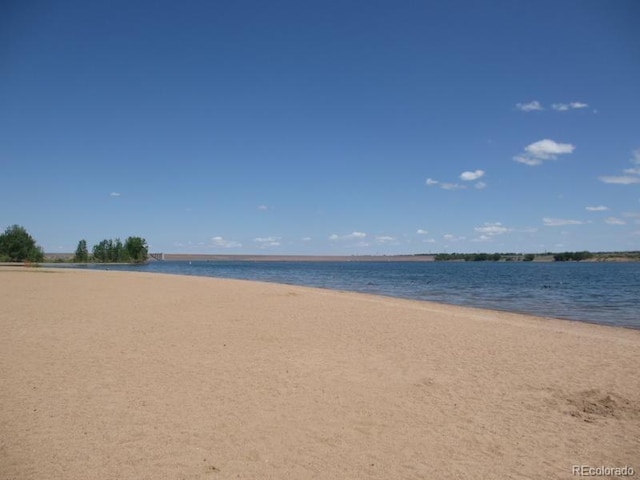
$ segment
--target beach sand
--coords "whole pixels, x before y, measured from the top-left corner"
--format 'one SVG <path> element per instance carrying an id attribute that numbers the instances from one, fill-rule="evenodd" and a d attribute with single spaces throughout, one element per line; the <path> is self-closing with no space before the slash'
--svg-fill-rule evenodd
<path id="1" fill-rule="evenodd" d="M 640 331 L 360 294 L 264 283 L 158 274 L 0 267 L 0 480 L 51 479 L 573 479 L 572 465 L 633 467 L 640 476 Z"/>

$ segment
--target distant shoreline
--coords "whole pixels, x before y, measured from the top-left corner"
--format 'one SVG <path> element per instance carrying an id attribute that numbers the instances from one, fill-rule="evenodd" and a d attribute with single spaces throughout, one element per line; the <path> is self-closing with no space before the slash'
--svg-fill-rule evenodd
<path id="1" fill-rule="evenodd" d="M 436 260 L 436 254 L 378 255 L 283 255 L 261 254 L 199 254 L 177 253 L 164 253 L 163 261 L 242 261 L 265 262 L 432 262 L 436 261 L 451 262 L 463 262 L 466 260 Z M 630 256 L 630 252 L 603 252 L 594 254 L 593 258 L 585 259 L 580 262 L 640 262 L 640 256 Z M 73 257 L 73 253 L 45 253 L 46 261 L 41 264 L 55 264 L 60 261 L 69 262 Z M 553 254 L 537 254 L 532 262 L 554 262 Z M 150 256 L 148 262 L 160 261 Z M 502 258 L 499 262 L 509 262 L 508 258 Z M 523 261 L 519 259 L 513 261 Z"/>

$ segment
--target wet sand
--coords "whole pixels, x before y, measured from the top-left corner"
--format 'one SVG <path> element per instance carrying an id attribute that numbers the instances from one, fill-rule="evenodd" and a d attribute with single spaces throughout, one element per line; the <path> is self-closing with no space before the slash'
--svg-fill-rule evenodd
<path id="1" fill-rule="evenodd" d="M 258 479 L 445 479 L 573 479 L 572 465 L 632 467 L 640 472 L 640 331 L 353 293 L 263 283 L 142 273 L 0 267 L 0 479 Z"/>

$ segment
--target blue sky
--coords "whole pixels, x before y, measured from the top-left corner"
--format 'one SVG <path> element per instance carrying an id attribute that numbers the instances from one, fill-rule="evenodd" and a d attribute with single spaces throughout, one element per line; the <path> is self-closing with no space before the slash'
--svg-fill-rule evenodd
<path id="1" fill-rule="evenodd" d="M 143 235 L 153 251 L 206 253 L 369 254 L 496 251 L 631 250 L 640 248 L 640 16 L 638 1 L 370 1 L 191 1 L 25 2 L 14 0 L 0 5 L 0 228 L 16 223 L 24 225 L 48 252 L 73 251 L 82 237 L 92 245 L 104 238 Z"/>

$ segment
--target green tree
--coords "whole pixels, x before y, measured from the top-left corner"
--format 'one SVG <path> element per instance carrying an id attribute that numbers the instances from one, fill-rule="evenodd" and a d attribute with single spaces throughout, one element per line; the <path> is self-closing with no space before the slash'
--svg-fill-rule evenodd
<path id="1" fill-rule="evenodd" d="M 111 241 L 106 239 L 93 246 L 92 252 L 95 261 L 105 263 L 110 260 L 110 245 Z"/>
<path id="2" fill-rule="evenodd" d="M 125 240 L 124 249 L 128 255 L 128 260 L 133 262 L 140 263 L 145 262 L 148 258 L 148 247 L 144 238 L 138 237 L 129 237 Z"/>
<path id="3" fill-rule="evenodd" d="M 4 233 L 0 236 L 0 259 L 13 262 L 21 262 L 25 261 L 36 262 L 41 262 L 44 258 L 44 254 L 42 248 L 36 245 L 35 241 L 23 226 L 14 225 L 7 228 Z"/>
<path id="4" fill-rule="evenodd" d="M 74 262 L 79 263 L 84 263 L 88 262 L 89 258 L 89 252 L 88 254 L 87 244 L 86 240 L 83 239 L 79 241 L 74 257 Z"/>

